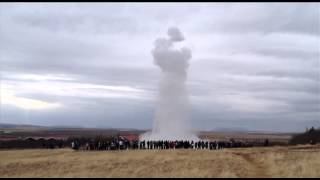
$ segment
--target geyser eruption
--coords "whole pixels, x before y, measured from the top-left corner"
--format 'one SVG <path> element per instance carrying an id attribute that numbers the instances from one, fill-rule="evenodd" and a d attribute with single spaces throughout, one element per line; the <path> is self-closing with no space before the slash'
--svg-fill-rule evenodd
<path id="1" fill-rule="evenodd" d="M 191 51 L 185 47 L 178 49 L 173 48 L 175 43 L 183 41 L 184 37 L 178 28 L 169 28 L 167 33 L 170 38 L 160 38 L 155 41 L 155 47 L 152 52 L 154 63 L 162 69 L 162 78 L 159 83 L 159 89 L 157 102 L 154 122 L 152 131 L 142 135 L 139 139 L 146 140 L 197 140 L 198 138 L 192 132 L 190 122 L 188 117 L 189 107 L 188 93 L 185 85 L 187 76 L 187 71 L 191 57 Z"/>

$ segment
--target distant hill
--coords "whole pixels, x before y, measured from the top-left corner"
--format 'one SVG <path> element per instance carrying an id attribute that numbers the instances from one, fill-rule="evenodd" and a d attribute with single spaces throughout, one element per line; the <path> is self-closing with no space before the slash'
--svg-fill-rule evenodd
<path id="1" fill-rule="evenodd" d="M 275 132 L 267 131 L 261 131 L 255 130 L 239 127 L 233 127 L 229 128 L 216 128 L 211 131 L 216 132 L 232 133 L 273 133 Z"/>
<path id="2" fill-rule="evenodd" d="M 19 124 L 12 124 L 0 123 L 0 129 L 42 129 L 47 127 L 34 125 L 21 124 L 17 125 Z"/>
<path id="3" fill-rule="evenodd" d="M 239 127 L 234 127 L 232 128 L 217 128 L 210 130 L 213 132 L 250 132 L 248 129 Z"/>
<path id="4" fill-rule="evenodd" d="M 57 129 L 112 129 L 110 128 L 87 128 L 79 126 L 41 126 L 37 125 L 23 124 L 12 124 L 4 123 L 0 123 L 0 129 L 48 129 L 52 130 Z"/>
<path id="5" fill-rule="evenodd" d="M 36 139 L 41 138 L 47 138 L 66 139 L 72 137 L 84 137 L 113 136 L 123 135 L 134 134 L 134 135 L 144 133 L 140 130 L 130 129 L 125 129 L 103 128 L 88 128 L 82 127 L 60 126 L 51 126 L 51 127 L 32 125 L 20 125 L 14 124 L 0 123 L 0 140 L 6 141 L 9 140 L 22 139 L 31 137 Z"/>
<path id="6" fill-rule="evenodd" d="M 122 132 L 129 131 L 143 131 L 145 130 L 140 130 L 128 128 L 119 128 L 103 127 L 97 128 L 99 127 L 90 127 L 72 126 L 44 126 L 25 124 L 16 124 L 0 123 L 0 129 L 7 130 L 48 130 L 52 131 L 67 130 L 91 130 L 89 131 L 95 130 L 99 131 L 103 130 L 122 131 Z"/>
<path id="7" fill-rule="evenodd" d="M 227 133 L 245 133 L 256 134 L 254 133 L 263 134 L 296 134 L 296 132 L 285 132 L 269 131 L 254 130 L 246 129 L 248 128 L 238 127 L 233 127 L 229 128 L 217 128 L 213 129 L 210 131 L 209 132 Z"/>

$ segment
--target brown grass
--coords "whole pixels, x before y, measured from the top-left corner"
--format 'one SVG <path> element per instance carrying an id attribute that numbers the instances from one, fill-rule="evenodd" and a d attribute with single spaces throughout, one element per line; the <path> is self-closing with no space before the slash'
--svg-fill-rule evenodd
<path id="1" fill-rule="evenodd" d="M 320 177 L 320 145 L 316 146 L 303 146 L 281 147 L 258 148 L 242 149 L 228 149 L 215 151 L 203 150 L 147 150 L 114 152 L 75 152 L 69 149 L 57 150 L 30 150 L 0 151 L 0 177 Z"/>

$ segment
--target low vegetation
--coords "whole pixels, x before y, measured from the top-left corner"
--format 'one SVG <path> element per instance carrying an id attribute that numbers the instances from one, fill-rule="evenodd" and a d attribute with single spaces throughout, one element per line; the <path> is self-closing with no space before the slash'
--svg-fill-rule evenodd
<path id="1" fill-rule="evenodd" d="M 306 130 L 306 132 L 301 134 L 296 134 L 298 135 L 293 136 L 289 143 L 292 145 L 303 144 L 315 144 L 320 143 L 320 127 L 319 129 L 315 129 L 314 127 L 311 128 Z"/>

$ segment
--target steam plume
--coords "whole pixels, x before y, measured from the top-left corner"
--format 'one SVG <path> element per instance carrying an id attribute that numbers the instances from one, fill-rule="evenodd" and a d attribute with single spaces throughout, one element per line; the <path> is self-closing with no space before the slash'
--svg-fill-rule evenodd
<path id="1" fill-rule="evenodd" d="M 195 140 L 198 138 L 192 133 L 188 116 L 189 108 L 189 104 L 188 95 L 185 84 L 187 76 L 187 71 L 191 57 L 191 51 L 185 47 L 178 49 L 173 48 L 175 43 L 183 41 L 184 37 L 178 28 L 172 27 L 174 28 L 169 28 L 167 33 L 170 38 L 160 38 L 155 41 L 155 47 L 152 51 L 155 65 L 159 66 L 162 71 L 162 78 L 159 83 L 159 91 L 156 108 L 154 123 L 152 131 L 141 136 L 141 139 L 148 140 Z"/>

